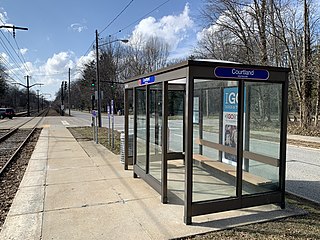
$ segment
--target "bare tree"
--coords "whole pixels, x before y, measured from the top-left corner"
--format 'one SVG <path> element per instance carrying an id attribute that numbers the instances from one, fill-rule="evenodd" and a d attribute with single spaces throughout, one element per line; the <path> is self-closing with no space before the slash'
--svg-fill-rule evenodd
<path id="1" fill-rule="evenodd" d="M 317 82 L 315 92 L 316 92 L 315 111 L 315 120 L 314 125 L 317 126 L 318 126 L 319 122 L 320 112 L 320 46 L 316 46 L 315 53 L 315 57 L 313 58 L 314 68 L 313 70 L 314 74 L 315 81 Z"/>
<path id="2" fill-rule="evenodd" d="M 150 37 L 143 48 L 143 55 L 145 59 L 145 64 L 148 72 L 154 71 L 164 67 L 166 66 L 169 53 L 169 47 L 167 43 L 166 43 L 161 39 L 157 37 Z"/>
<path id="3" fill-rule="evenodd" d="M 169 53 L 169 45 L 165 42 L 159 37 L 153 37 L 145 38 L 141 35 L 135 38 L 134 42 L 130 42 L 129 46 L 126 53 L 126 67 L 127 65 L 126 73 L 127 77 L 131 77 L 139 75 L 159 69 L 165 67 L 167 64 Z"/>
<path id="4" fill-rule="evenodd" d="M 312 81 L 310 69 L 311 60 L 312 56 L 311 51 L 311 38 L 310 34 L 309 9 L 310 7 L 306 0 L 304 0 L 304 23 L 303 46 L 303 65 L 304 69 L 303 73 L 302 82 L 301 89 L 302 87 L 302 109 L 301 122 L 303 127 L 306 128 L 310 125 L 311 121 L 311 101 L 312 85 Z"/>
<path id="5" fill-rule="evenodd" d="M 315 72 L 313 44 L 314 34 L 319 27 L 319 20 L 313 16 L 309 9 L 314 9 L 312 0 L 302 2 L 286 0 L 254 0 L 250 1 L 228 0 L 206 0 L 205 8 L 202 12 L 202 16 L 211 27 L 204 31 L 204 36 L 198 45 L 196 53 L 205 56 L 226 60 L 234 60 L 246 63 L 259 63 L 263 65 L 269 65 L 287 67 L 291 67 L 290 84 L 291 98 L 289 101 L 292 106 L 294 102 L 298 102 L 300 115 L 301 125 L 306 128 L 310 125 L 312 118 L 313 110 L 317 103 L 312 92 L 316 87 L 314 79 L 317 77 L 312 73 Z M 268 114 L 268 105 L 261 104 L 261 114 L 265 116 L 267 120 L 271 120 Z M 266 96 L 272 93 L 264 92 L 260 93 Z M 268 100 L 270 98 L 266 97 L 264 99 Z"/>

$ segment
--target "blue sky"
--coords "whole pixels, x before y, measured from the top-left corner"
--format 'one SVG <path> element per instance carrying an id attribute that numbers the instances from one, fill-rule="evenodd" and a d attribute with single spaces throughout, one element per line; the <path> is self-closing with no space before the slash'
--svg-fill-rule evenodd
<path id="1" fill-rule="evenodd" d="M 172 46 L 170 58 L 188 56 L 195 45 L 197 32 L 200 31 L 198 22 L 196 20 L 199 16 L 202 0 L 125 0 L 109 1 L 41 0 L 0 0 L 0 25 L 12 25 L 24 27 L 29 27 L 28 31 L 16 31 L 16 38 L 17 46 L 10 33 L 3 29 L 0 37 L 10 50 L 17 60 L 13 59 L 2 44 L 0 44 L 0 52 L 2 59 L 6 59 L 6 66 L 11 69 L 11 76 L 18 82 L 25 84 L 24 75 L 31 75 L 31 84 L 38 83 L 44 83 L 41 88 L 36 86 L 31 89 L 35 90 L 39 89 L 41 93 L 50 93 L 52 97 L 48 99 L 53 99 L 63 80 L 67 80 L 68 67 L 72 69 L 72 77 L 76 77 L 76 69 L 82 63 L 91 59 L 90 46 L 94 40 L 96 28 L 100 33 L 100 37 L 105 38 L 111 35 L 115 38 L 132 39 L 138 34 L 154 34 L 161 35 Z M 16 52 L 21 52 L 20 58 L 26 62 L 25 68 L 6 40 L 10 41 Z M 127 9 L 106 29 L 104 28 L 128 5 Z M 155 11 L 147 15 L 147 13 L 164 3 L 166 3 Z"/>

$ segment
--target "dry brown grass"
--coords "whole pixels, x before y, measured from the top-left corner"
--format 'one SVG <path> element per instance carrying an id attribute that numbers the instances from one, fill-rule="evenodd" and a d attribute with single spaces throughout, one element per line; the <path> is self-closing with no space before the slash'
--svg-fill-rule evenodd
<path id="1" fill-rule="evenodd" d="M 111 144 L 109 144 L 108 139 L 108 133 L 109 129 L 104 127 L 100 127 L 98 131 L 99 133 L 98 138 L 98 142 L 105 147 L 111 151 L 115 154 L 120 154 L 120 134 L 118 131 L 114 130 L 114 146 L 113 150 Z M 77 140 L 78 141 L 92 141 L 93 139 L 93 131 L 92 127 L 69 127 L 68 129 Z M 110 133 L 111 135 L 111 130 Z"/>

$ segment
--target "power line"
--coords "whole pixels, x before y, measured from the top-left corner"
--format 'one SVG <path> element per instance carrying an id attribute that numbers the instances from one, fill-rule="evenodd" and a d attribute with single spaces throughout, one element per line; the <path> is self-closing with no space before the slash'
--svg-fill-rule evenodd
<path id="1" fill-rule="evenodd" d="M 24 57 L 19 46 L 17 40 L 16 42 L 16 38 L 14 38 L 14 40 L 16 44 L 17 48 L 19 51 L 19 52 L 21 55 L 23 62 L 23 64 L 28 73 L 30 74 L 31 71 L 30 70 L 26 64 L 25 58 Z"/>
<path id="2" fill-rule="evenodd" d="M 11 57 L 13 61 L 17 66 L 17 70 L 18 68 L 19 72 L 20 70 L 23 76 L 23 73 L 20 68 L 19 65 L 16 60 L 12 55 L 10 51 L 4 43 L 1 37 L 0 38 L 1 43 L 0 41 L 0 43 L 3 47 L 7 53 L 9 57 Z M 7 70 L 12 72 L 12 74 L 13 74 L 17 77 L 16 73 L 14 73 L 10 64 L 6 59 L 1 56 L 2 60 L 2 61 L 6 66 Z M 18 76 L 18 79 L 22 82 L 20 78 Z"/>
<path id="3" fill-rule="evenodd" d="M 65 72 L 63 72 L 51 74 L 34 74 L 31 76 L 36 77 L 43 77 L 43 76 L 47 77 L 56 76 L 63 75 L 69 72 L 67 71 Z"/>
<path id="4" fill-rule="evenodd" d="M 1 42 L 0 43 L 4 49 L 4 50 L 7 54 L 12 60 L 12 61 L 16 66 L 16 68 L 20 71 L 23 76 L 24 74 L 24 73 L 21 68 L 20 64 L 19 64 L 9 48 L 1 37 L 0 38 Z M 1 33 L 6 40 L 9 44 L 11 48 L 12 48 L 14 52 L 18 57 L 24 67 L 27 72 L 29 72 L 29 71 L 26 67 L 25 63 L 20 57 L 17 53 L 12 45 L 8 39 L 2 31 L 1 32 Z M 13 70 L 9 69 L 13 67 L 11 67 L 9 62 L 8 61 L 7 69 L 13 73 Z M 18 77 L 19 81 L 22 82 L 21 78 Z M 17 77 L 16 73 L 15 76 Z"/>
<path id="5" fill-rule="evenodd" d="M 121 14 L 130 6 L 133 1 L 134 0 L 131 0 L 120 12 L 106 27 L 102 30 L 101 30 L 99 34 L 100 34 L 106 30 L 118 17 L 120 17 Z M 89 47 L 83 56 L 85 56 L 89 53 L 92 48 L 93 50 L 94 43 L 95 45 L 95 40 L 93 40 Z"/>
<path id="6" fill-rule="evenodd" d="M 16 51 L 14 47 L 13 47 L 11 43 L 2 31 L 1 32 L 2 34 L 13 50 L 17 57 L 18 57 L 22 64 L 25 68 L 26 71 L 29 72 L 25 65 L 25 60 L 24 62 Z M 21 52 L 20 53 L 22 56 Z"/>
<path id="7" fill-rule="evenodd" d="M 131 0 L 124 8 L 110 23 L 98 34 L 100 34 L 106 30 L 120 15 L 130 6 L 133 1 L 134 0 Z"/>
<path id="8" fill-rule="evenodd" d="M 150 14 L 162 7 L 162 6 L 166 4 L 171 0 L 166 0 L 166 1 L 162 3 L 152 10 L 144 15 L 138 19 L 134 21 L 128 25 L 121 29 L 119 31 L 112 34 L 109 36 L 113 36 L 117 34 L 130 27 L 139 21 L 140 21 Z"/>
<path id="9" fill-rule="evenodd" d="M 10 42 L 3 32 L 1 30 L 1 33 L 6 40 L 9 44 L 20 61 L 28 74 L 30 73 L 30 71 L 26 64 L 26 62 L 23 55 L 22 54 L 20 48 L 16 39 L 13 34 L 9 30 L 9 32 L 14 40 L 21 56 L 20 58 L 19 54 L 18 54 L 15 49 Z M 19 64 L 18 64 L 16 59 L 15 58 L 11 53 L 11 51 L 7 48 L 9 47 L 5 47 L 6 45 L 2 39 L 0 40 L 4 43 L 2 45 L 5 49 L 8 54 L 12 59 L 15 64 L 16 64 L 18 69 L 20 68 Z M 0 20 L 3 25 L 5 25 L 4 21 L 1 18 Z M 24 74 L 21 70 L 22 75 L 24 75 Z"/>
<path id="10" fill-rule="evenodd" d="M 93 40 L 93 41 L 83 56 L 85 56 L 89 53 L 90 49 L 93 49 L 93 46 L 95 42 L 95 40 Z"/>
<path id="11" fill-rule="evenodd" d="M 160 8 L 164 5 L 168 3 L 171 0 L 166 0 L 155 8 L 153 9 L 136 20 L 118 31 L 119 32 L 112 33 L 114 34 L 109 35 L 110 37 L 115 35 L 119 33 L 128 28 L 137 22 L 141 20 L 147 16 Z M 134 0 L 131 0 L 117 16 L 101 31 L 100 34 L 106 30 L 123 12 L 130 6 L 133 1 Z M 85 53 L 84 56 L 86 56 L 93 47 L 95 43 L 95 41 L 94 39 Z"/>

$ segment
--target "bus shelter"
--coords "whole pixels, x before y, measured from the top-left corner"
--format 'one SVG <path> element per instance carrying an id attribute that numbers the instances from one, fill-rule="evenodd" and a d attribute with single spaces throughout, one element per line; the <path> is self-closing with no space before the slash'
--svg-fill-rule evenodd
<path id="1" fill-rule="evenodd" d="M 141 76 L 125 80 L 125 170 L 129 164 L 133 164 L 133 176 L 141 178 L 161 194 L 161 203 L 176 203 L 184 205 L 184 224 L 191 224 L 194 216 L 268 204 L 278 204 L 281 208 L 285 208 L 285 183 L 287 116 L 288 78 L 289 69 L 272 67 L 245 65 L 235 63 L 210 60 L 190 60 Z"/>

